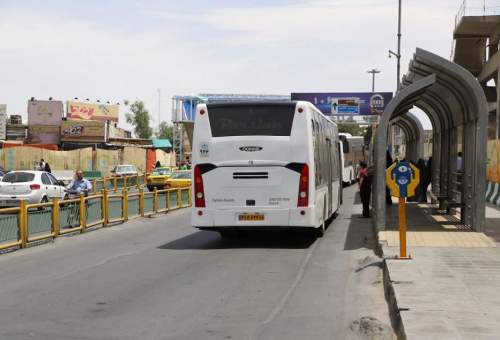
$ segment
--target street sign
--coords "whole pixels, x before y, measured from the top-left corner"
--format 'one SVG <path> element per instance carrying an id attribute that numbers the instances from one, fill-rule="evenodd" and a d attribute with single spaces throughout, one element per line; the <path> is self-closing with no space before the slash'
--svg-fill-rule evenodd
<path id="1" fill-rule="evenodd" d="M 420 180 L 420 176 L 419 169 L 414 165 L 408 162 L 398 162 L 392 164 L 386 171 L 386 179 L 387 185 L 391 191 L 391 195 L 395 197 L 404 197 L 402 198 L 410 197 L 415 195 L 415 191 L 418 185 Z"/>
<path id="2" fill-rule="evenodd" d="M 415 195 L 415 190 L 419 184 L 420 178 L 419 169 L 414 165 L 408 162 L 394 162 L 386 171 L 386 181 L 387 185 L 391 191 L 392 196 L 398 197 L 399 221 L 400 259 L 407 259 L 411 258 L 407 255 L 406 238 L 406 231 L 407 227 L 406 218 L 406 197 L 410 197 Z"/>

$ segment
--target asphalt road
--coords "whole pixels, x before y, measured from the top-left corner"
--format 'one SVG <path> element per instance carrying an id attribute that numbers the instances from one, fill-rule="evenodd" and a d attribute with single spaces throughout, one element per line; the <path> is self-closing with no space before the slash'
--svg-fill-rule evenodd
<path id="1" fill-rule="evenodd" d="M 353 204 L 354 189 L 345 190 L 345 204 L 342 212 L 331 224 L 324 238 L 317 240 L 302 232 L 251 234 L 237 240 L 223 240 L 215 233 L 190 228 L 188 209 L 149 219 L 136 219 L 126 223 L 76 236 L 60 238 L 55 242 L 0 256 L 0 339 L 367 339 L 389 323 L 387 307 L 383 294 L 380 260 L 372 253 L 373 239 L 370 221 L 359 217 L 362 207 Z M 354 322 L 363 316 L 371 316 L 381 321 L 372 329 L 360 328 Z M 386 327 L 378 339 L 391 338 L 390 327 Z"/>

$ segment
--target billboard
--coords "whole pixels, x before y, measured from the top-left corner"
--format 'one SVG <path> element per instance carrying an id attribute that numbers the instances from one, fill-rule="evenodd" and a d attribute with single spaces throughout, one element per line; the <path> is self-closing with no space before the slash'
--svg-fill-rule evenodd
<path id="1" fill-rule="evenodd" d="M 29 100 L 28 103 L 28 125 L 45 125 L 58 126 L 60 125 L 64 110 L 63 109 L 63 101 L 41 100 Z"/>
<path id="2" fill-rule="evenodd" d="M 29 125 L 28 130 L 28 143 L 33 144 L 59 144 L 60 132 L 59 125 Z"/>
<path id="3" fill-rule="evenodd" d="M 381 115 L 383 112 L 386 106 L 392 98 L 392 92 L 362 92 L 360 93 L 291 93 L 291 100 L 296 101 L 308 101 L 315 105 L 324 115 L 350 116 L 360 116 Z"/>
<path id="4" fill-rule="evenodd" d="M 5 140 L 6 138 L 6 131 L 7 115 L 6 104 L 0 104 L 0 140 Z"/>
<path id="5" fill-rule="evenodd" d="M 67 141 L 90 142 L 105 142 L 106 122 L 102 121 L 80 120 L 67 120 L 61 122 L 61 141 Z"/>
<path id="6" fill-rule="evenodd" d="M 67 104 L 67 117 L 73 119 L 92 120 L 109 121 L 113 121 L 118 122 L 119 112 L 119 105 L 94 104 L 86 102 L 68 101 Z"/>

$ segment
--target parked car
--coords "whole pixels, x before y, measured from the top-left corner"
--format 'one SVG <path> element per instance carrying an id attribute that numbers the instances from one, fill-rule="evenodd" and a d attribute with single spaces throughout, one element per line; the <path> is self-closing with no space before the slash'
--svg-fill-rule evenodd
<path id="1" fill-rule="evenodd" d="M 192 172 L 190 171 L 175 171 L 167 181 L 166 184 L 166 188 L 176 188 L 190 186 L 192 182 Z"/>
<path id="2" fill-rule="evenodd" d="M 6 174 L 0 183 L 0 207 L 6 207 L 19 206 L 20 200 L 24 199 L 28 204 L 43 203 L 47 202 L 56 197 L 60 199 L 64 199 L 66 194 L 64 183 L 56 179 L 52 174 L 42 171 L 13 171 Z"/>
<path id="3" fill-rule="evenodd" d="M 120 176 L 118 177 L 125 176 L 134 176 L 138 175 L 138 173 L 137 168 L 133 165 L 121 164 L 123 165 L 118 165 L 112 170 L 111 171 L 112 176 Z"/>
<path id="4" fill-rule="evenodd" d="M 164 189 L 168 179 L 169 179 L 173 172 L 173 167 L 169 167 L 165 166 L 164 167 L 160 167 L 154 168 L 152 174 L 148 176 L 146 181 L 148 190 L 152 192 L 155 188 L 160 189 Z"/>

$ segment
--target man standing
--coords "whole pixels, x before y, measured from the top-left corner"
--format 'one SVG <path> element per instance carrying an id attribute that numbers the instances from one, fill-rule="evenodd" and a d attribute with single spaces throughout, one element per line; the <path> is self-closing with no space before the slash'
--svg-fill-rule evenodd
<path id="1" fill-rule="evenodd" d="M 362 201 L 363 209 L 362 214 L 365 219 L 370 217 L 369 211 L 369 207 L 371 192 L 371 176 L 368 172 L 367 165 L 365 161 L 360 161 L 359 182 L 358 182 L 361 201 Z"/>

